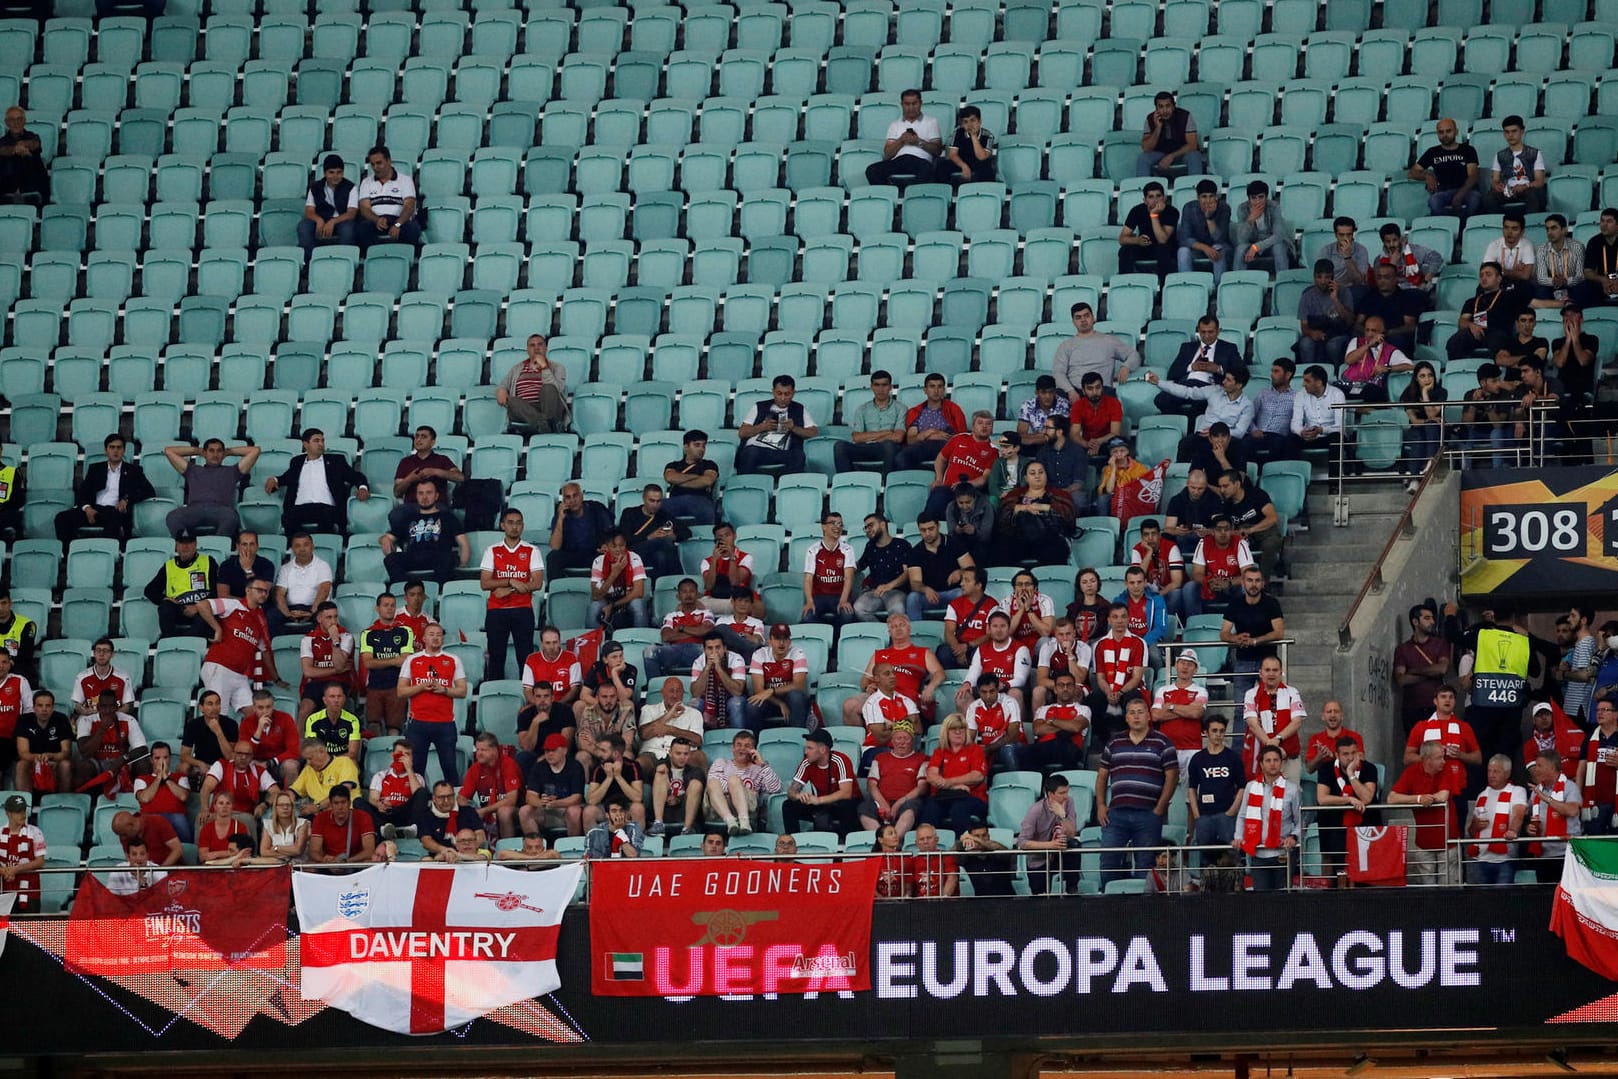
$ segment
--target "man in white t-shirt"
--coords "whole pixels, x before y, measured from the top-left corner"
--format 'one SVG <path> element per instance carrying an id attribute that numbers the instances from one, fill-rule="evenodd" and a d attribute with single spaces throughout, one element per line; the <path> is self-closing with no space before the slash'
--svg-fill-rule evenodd
<path id="1" fill-rule="evenodd" d="M 921 92 L 916 89 L 906 89 L 900 96 L 902 116 L 888 127 L 881 160 L 873 163 L 866 168 L 867 181 L 872 185 L 893 184 L 901 177 L 911 180 L 928 180 L 933 176 L 936 162 L 943 150 L 943 140 L 938 120 L 922 113 Z"/>
<path id="2" fill-rule="evenodd" d="M 638 733 L 640 741 L 639 765 L 646 774 L 655 772 L 656 765 L 667 759 L 669 746 L 678 738 L 689 741 L 700 752 L 704 736 L 703 714 L 684 699 L 684 686 L 679 678 L 669 677 L 662 683 L 659 700 L 649 702 L 641 708 L 638 719 Z"/>
<path id="3" fill-rule="evenodd" d="M 265 608 L 272 637 L 287 632 L 303 633 L 313 626 L 316 610 L 332 595 L 334 575 L 331 565 L 316 554 L 312 536 L 301 531 L 291 537 L 289 548 L 290 557 L 278 568 L 272 602 Z"/>
<path id="4" fill-rule="evenodd" d="M 1474 799 L 1472 811 L 1466 823 L 1467 836 L 1479 842 L 1466 848 L 1466 878 L 1468 883 L 1477 885 L 1514 883 L 1517 859 L 1527 853 L 1515 841 L 1525 833 L 1529 798 L 1525 789 L 1511 782 L 1512 760 L 1503 753 L 1489 757 L 1486 768 L 1487 787 Z"/>
<path id="5" fill-rule="evenodd" d="M 394 168 L 387 146 L 377 144 L 366 155 L 370 172 L 359 184 L 359 224 L 355 231 L 358 244 L 364 249 L 373 244 L 393 241 L 413 245 L 420 243 L 421 223 L 416 217 L 418 203 L 417 192 L 411 178 L 400 173 Z"/>

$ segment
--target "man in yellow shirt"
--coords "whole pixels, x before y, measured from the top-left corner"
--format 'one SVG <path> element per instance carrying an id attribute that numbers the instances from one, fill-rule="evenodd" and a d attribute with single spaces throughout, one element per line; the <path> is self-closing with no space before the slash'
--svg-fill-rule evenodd
<path id="1" fill-rule="evenodd" d="M 301 816 L 310 817 L 326 810 L 330 791 L 339 786 L 348 786 L 351 795 L 358 797 L 360 779 L 358 767 L 349 756 L 333 756 L 320 738 L 308 737 L 302 742 L 302 755 L 306 765 L 290 789 L 299 797 L 298 811 Z"/>

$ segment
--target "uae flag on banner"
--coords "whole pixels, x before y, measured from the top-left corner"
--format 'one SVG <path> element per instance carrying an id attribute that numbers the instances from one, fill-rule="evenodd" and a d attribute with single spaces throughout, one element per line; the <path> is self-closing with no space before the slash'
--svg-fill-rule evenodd
<path id="1" fill-rule="evenodd" d="M 74 973 L 117 976 L 187 970 L 218 970 L 221 965 L 277 969 L 285 965 L 287 899 L 290 869 L 282 868 L 248 873 L 170 871 L 150 886 L 126 895 L 112 893 L 95 874 L 86 874 L 75 901 L 67 928 L 64 963 Z"/>
<path id="2" fill-rule="evenodd" d="M 293 885 L 301 927 L 302 999 L 323 1001 L 377 1027 L 407 1034 L 434 1034 L 457 1027 L 501 1007 L 552 992 L 561 985 L 556 966 L 559 923 L 579 884 L 583 863 L 531 873 L 483 864 L 449 867 L 391 864 L 344 876 L 298 873 Z"/>
<path id="3" fill-rule="evenodd" d="M 1611 980 L 1618 980 L 1618 840 L 1595 838 L 1575 838 L 1568 840 L 1561 882 L 1557 890 L 1550 923 L 1551 930 L 1562 938 L 1571 958 Z"/>
<path id="4" fill-rule="evenodd" d="M 1406 885 L 1406 854 L 1407 826 L 1370 827 L 1360 826 L 1348 830 L 1347 876 L 1353 883 L 1366 885 L 1401 886 Z"/>
<path id="5" fill-rule="evenodd" d="M 593 992 L 597 995 L 675 997 L 868 990 L 872 907 L 880 865 L 877 859 L 822 865 L 741 860 L 687 860 L 664 862 L 649 860 L 597 861 L 592 866 L 590 921 Z"/>

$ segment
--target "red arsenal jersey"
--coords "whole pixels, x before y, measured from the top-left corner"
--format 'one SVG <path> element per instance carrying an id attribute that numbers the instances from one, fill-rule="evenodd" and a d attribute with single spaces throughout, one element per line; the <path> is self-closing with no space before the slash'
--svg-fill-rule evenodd
<path id="1" fill-rule="evenodd" d="M 401 670 L 400 683 L 418 685 L 438 681 L 452 686 L 458 680 L 465 679 L 465 672 L 458 657 L 442 652 L 437 654 L 419 653 L 408 658 Z M 419 722 L 454 722 L 454 699 L 437 693 L 424 692 L 409 698 L 411 720 Z"/>
<path id="2" fill-rule="evenodd" d="M 542 682 L 548 682 L 552 685 L 555 696 L 559 698 L 570 690 L 579 676 L 579 661 L 574 653 L 564 648 L 554 660 L 547 659 L 542 652 L 537 650 L 529 655 L 525 665 L 525 685 L 536 685 Z"/>
<path id="3" fill-rule="evenodd" d="M 998 459 L 998 450 L 992 440 L 978 440 L 969 433 L 953 436 L 945 445 L 941 454 L 944 460 L 943 478 L 946 485 L 952 486 L 959 482 L 973 480 L 987 472 Z"/>
<path id="4" fill-rule="evenodd" d="M 813 595 L 839 596 L 849 575 L 855 571 L 856 561 L 851 547 L 840 541 L 835 548 L 827 549 L 823 541 L 811 546 L 805 560 L 804 572 L 812 576 L 811 591 Z"/>
<path id="5" fill-rule="evenodd" d="M 946 611 L 946 621 L 956 622 L 956 640 L 964 644 L 971 644 L 986 636 L 987 619 L 999 606 L 990 596 L 985 595 L 975 603 L 964 596 L 958 597 L 950 603 Z"/>
<path id="6" fill-rule="evenodd" d="M 920 690 L 926 681 L 928 673 L 926 658 L 930 651 L 923 646 L 913 644 L 904 648 L 890 646 L 879 649 L 874 653 L 872 669 L 877 665 L 887 663 L 894 668 L 896 679 L 896 692 L 912 699 L 919 699 Z"/>
<path id="7" fill-rule="evenodd" d="M 537 550 L 532 544 L 521 542 L 513 549 L 503 542 L 492 546 L 485 551 L 480 571 L 490 571 L 497 582 L 526 582 L 531 575 L 542 571 L 543 565 Z M 533 593 L 515 593 L 497 598 L 492 590 L 488 594 L 487 605 L 489 609 L 520 609 L 533 606 Z"/>
<path id="8" fill-rule="evenodd" d="M 1210 536 L 1200 540 L 1195 558 L 1205 566 L 1205 575 L 1201 590 L 1204 601 L 1211 601 L 1215 596 L 1210 582 L 1215 579 L 1234 579 L 1239 577 L 1245 560 L 1251 561 L 1250 550 L 1243 539 L 1233 537 L 1229 545 L 1222 548 L 1215 545 Z"/>
<path id="9" fill-rule="evenodd" d="M 254 612 L 238 599 L 226 598 L 210 600 L 212 612 L 221 625 L 221 640 L 210 645 L 205 654 L 205 662 L 212 662 L 238 674 L 251 675 L 258 665 L 260 654 L 270 648 L 270 638 L 266 618 L 262 608 Z"/>
<path id="10" fill-rule="evenodd" d="M 490 804 L 521 787 L 522 783 L 520 772 L 513 759 L 502 753 L 493 767 L 487 767 L 476 761 L 471 762 L 460 790 L 460 796 L 466 799 L 470 805 L 481 808 Z"/>
<path id="11" fill-rule="evenodd" d="M 11 673 L 0 684 L 0 738 L 11 739 L 14 735 L 19 717 L 24 709 L 31 710 L 33 704 L 31 687 L 27 680 L 17 673 Z"/>

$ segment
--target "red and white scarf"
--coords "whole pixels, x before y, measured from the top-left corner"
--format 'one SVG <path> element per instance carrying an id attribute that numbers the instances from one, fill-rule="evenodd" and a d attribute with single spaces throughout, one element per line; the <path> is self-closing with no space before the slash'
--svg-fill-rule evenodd
<path id="1" fill-rule="evenodd" d="M 1344 771 L 1340 761 L 1333 760 L 1332 764 L 1339 793 L 1346 797 L 1356 797 L 1352 782 L 1357 781 L 1360 773 L 1356 771 L 1351 775 Z M 1362 813 L 1349 807 L 1344 812 L 1343 824 L 1345 828 L 1351 828 L 1358 827 L 1363 821 Z"/>
<path id="2" fill-rule="evenodd" d="M 1477 797 L 1476 804 L 1477 811 L 1484 811 L 1492 794 L 1494 802 L 1494 808 L 1488 834 L 1490 838 L 1501 839 L 1509 829 L 1512 805 L 1512 792 L 1508 786 L 1498 791 L 1486 790 Z M 1489 854 L 1504 855 L 1509 854 L 1509 846 L 1504 843 L 1490 843 L 1487 849 Z M 1480 850 L 1476 844 L 1468 847 L 1468 857 L 1476 858 Z"/>
<path id="3" fill-rule="evenodd" d="M 1278 848 L 1281 844 L 1282 813 L 1287 783 L 1285 776 L 1278 776 L 1266 795 L 1263 781 L 1255 780 L 1247 785 L 1244 813 L 1242 849 L 1251 857 L 1256 856 L 1257 850 Z M 1273 842 L 1267 844 L 1263 841 L 1270 836 Z"/>
<path id="4" fill-rule="evenodd" d="M 1591 732 L 1585 744 L 1583 780 L 1581 784 L 1583 805 L 1612 804 L 1614 800 L 1618 800 L 1618 772 L 1614 772 L 1614 790 L 1609 792 L 1606 798 L 1597 797 L 1597 780 L 1600 769 L 1604 766 L 1599 763 L 1599 754 L 1602 748 L 1602 733 L 1598 727 Z"/>
<path id="5" fill-rule="evenodd" d="M 1442 731 L 1436 723 L 1425 730 L 1423 736 L 1423 742 L 1437 741 L 1446 746 L 1453 746 L 1460 750 L 1462 743 L 1459 721 L 1452 716 L 1444 725 Z M 1436 713 L 1430 718 L 1429 723 L 1438 718 Z"/>
<path id="6" fill-rule="evenodd" d="M 1290 700 L 1290 695 L 1283 692 L 1287 689 L 1284 683 L 1278 684 L 1273 699 L 1265 684 L 1260 680 L 1255 692 L 1254 709 L 1257 714 L 1263 734 L 1268 737 L 1289 726 L 1292 720 L 1291 707 L 1276 708 L 1277 701 Z M 1260 773 L 1259 762 L 1264 745 L 1263 741 L 1249 738 L 1247 742 L 1248 774 L 1256 779 Z M 1288 753 L 1283 746 L 1283 751 L 1289 757 L 1296 756 L 1296 747 Z"/>
<path id="7" fill-rule="evenodd" d="M 1550 789 L 1548 798 L 1542 795 L 1538 786 L 1530 792 L 1530 811 L 1533 818 L 1539 820 L 1541 837 L 1549 840 L 1564 839 L 1568 836 L 1568 818 L 1557 812 L 1550 802 L 1567 802 L 1567 778 L 1559 773 L 1555 783 Z M 1542 843 L 1529 844 L 1529 855 L 1536 857 L 1543 855 Z"/>

